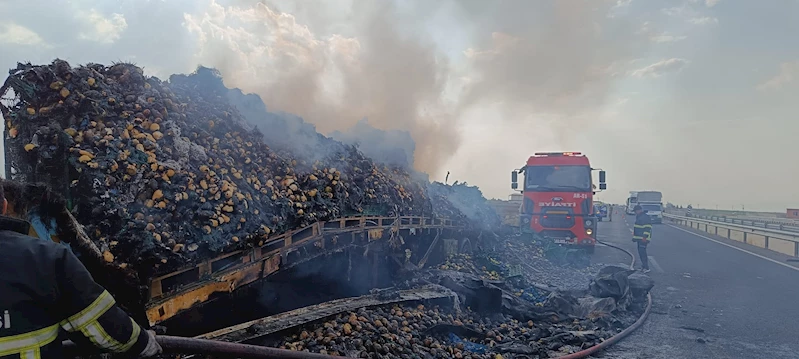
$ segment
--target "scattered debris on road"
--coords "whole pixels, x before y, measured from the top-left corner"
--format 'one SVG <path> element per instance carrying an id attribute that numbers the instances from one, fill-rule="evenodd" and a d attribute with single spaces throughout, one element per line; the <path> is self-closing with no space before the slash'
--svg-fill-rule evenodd
<path id="1" fill-rule="evenodd" d="M 682 326 L 679 328 L 683 329 L 697 332 L 704 333 L 705 331 L 704 329 L 693 327 L 686 326 Z"/>
<path id="2" fill-rule="evenodd" d="M 458 300 L 449 304 L 402 303 L 370 306 L 331 315 L 322 319 L 278 332 L 249 327 L 244 336 L 254 343 L 296 350 L 366 358 L 409 358 L 418 357 L 493 358 L 497 355 L 522 355 L 549 357 L 572 353 L 599 343 L 620 332 L 634 322 L 643 310 L 646 296 L 653 284 L 647 276 L 616 266 L 603 267 L 593 276 L 574 268 L 550 265 L 552 270 L 564 278 L 567 273 L 578 273 L 583 277 L 582 288 L 565 290 L 527 281 L 544 277 L 517 267 L 520 262 L 535 258 L 534 267 L 546 261 L 538 250 L 519 254 L 521 248 L 536 249 L 536 245 L 514 237 L 497 242 L 494 249 L 475 255 L 456 254 L 438 267 L 411 273 L 411 277 L 397 284 L 397 288 L 379 291 L 388 299 L 406 287 L 412 288 L 423 285 L 441 286 L 457 294 Z M 241 334 L 232 333 L 225 336 L 234 339 Z M 509 252 L 517 255 L 508 258 Z M 350 301 L 364 300 L 356 297 Z M 274 322 L 266 317 L 264 322 Z"/>

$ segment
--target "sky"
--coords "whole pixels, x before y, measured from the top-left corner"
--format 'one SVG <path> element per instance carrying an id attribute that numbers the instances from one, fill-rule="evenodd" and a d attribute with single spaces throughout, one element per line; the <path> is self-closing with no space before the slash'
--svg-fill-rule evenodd
<path id="1" fill-rule="evenodd" d="M 379 129 L 408 131 L 416 142 L 415 167 L 437 180 L 457 180 L 479 186 L 487 197 L 506 198 L 510 193 L 510 171 L 522 166 L 531 153 L 545 151 L 580 151 L 588 156 L 593 167 L 607 170 L 608 190 L 597 195 L 601 201 L 622 203 L 632 190 L 661 190 L 665 201 L 695 207 L 778 211 L 799 206 L 799 170 L 794 143 L 799 130 L 796 95 L 799 89 L 799 2 L 791 0 L 613 0 L 485 1 L 477 0 L 403 1 L 309 0 L 287 1 L 226 0 L 0 0 L 0 69 L 11 69 L 19 61 L 47 64 L 57 57 L 75 64 L 131 61 L 144 68 L 145 74 L 165 79 L 172 73 L 190 73 L 199 65 L 218 68 L 228 86 L 259 94 L 270 110 L 297 114 L 326 134 L 352 127 L 363 119 Z"/>

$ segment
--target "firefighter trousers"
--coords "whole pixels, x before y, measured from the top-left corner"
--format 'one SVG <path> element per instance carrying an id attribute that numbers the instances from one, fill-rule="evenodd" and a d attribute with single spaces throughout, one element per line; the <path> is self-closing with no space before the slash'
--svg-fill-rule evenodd
<path id="1" fill-rule="evenodd" d="M 647 247 L 648 243 L 643 243 L 645 242 L 641 241 L 637 243 L 639 256 L 641 262 L 642 268 L 642 269 L 646 270 L 649 269 L 648 262 Z"/>

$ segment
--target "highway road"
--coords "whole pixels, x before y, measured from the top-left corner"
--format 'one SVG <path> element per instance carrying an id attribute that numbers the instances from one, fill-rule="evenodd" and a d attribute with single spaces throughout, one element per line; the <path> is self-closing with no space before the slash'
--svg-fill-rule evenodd
<path id="1" fill-rule="evenodd" d="M 654 304 L 648 321 L 633 334 L 604 353 L 603 358 L 645 358 L 649 359 L 672 358 L 799 358 L 799 318 L 799 268 L 785 261 L 786 257 L 760 248 L 667 224 L 655 225 L 652 243 L 649 247 L 651 275 L 656 283 L 653 293 Z M 599 239 L 624 247 L 637 255 L 635 244 L 630 241 L 633 216 L 626 218 L 617 214 L 612 222 L 602 222 L 598 231 Z M 593 261 L 604 263 L 620 263 L 623 258 L 609 250 L 599 248 Z"/>

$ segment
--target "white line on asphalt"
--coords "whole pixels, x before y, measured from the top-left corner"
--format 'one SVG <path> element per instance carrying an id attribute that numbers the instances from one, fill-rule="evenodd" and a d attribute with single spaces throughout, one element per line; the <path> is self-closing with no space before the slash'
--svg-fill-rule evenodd
<path id="1" fill-rule="evenodd" d="M 655 259 L 651 256 L 648 256 L 648 261 L 650 265 L 651 266 L 652 266 L 655 271 L 656 272 L 661 273 L 665 273 L 663 269 L 659 265 Z"/>
<path id="2" fill-rule="evenodd" d="M 799 268 L 781 262 L 761 255 L 738 247 L 716 240 L 706 236 L 701 235 L 673 225 L 669 224 L 669 226 L 681 231 L 692 234 L 698 237 L 706 239 L 711 241 L 731 248 L 760 258 L 774 263 L 794 270 L 799 271 Z"/>

